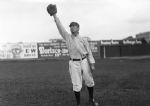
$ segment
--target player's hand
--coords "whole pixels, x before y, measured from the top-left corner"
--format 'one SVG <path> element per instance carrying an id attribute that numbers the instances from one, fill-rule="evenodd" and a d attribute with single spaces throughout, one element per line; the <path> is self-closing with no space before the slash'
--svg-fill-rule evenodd
<path id="1" fill-rule="evenodd" d="M 95 65 L 94 64 L 90 64 L 91 68 L 92 73 L 95 69 Z"/>

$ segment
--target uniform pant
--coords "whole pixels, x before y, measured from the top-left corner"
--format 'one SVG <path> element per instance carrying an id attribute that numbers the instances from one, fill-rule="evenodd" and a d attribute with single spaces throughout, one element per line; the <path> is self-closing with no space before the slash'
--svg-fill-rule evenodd
<path id="1" fill-rule="evenodd" d="M 69 70 L 71 78 L 71 79 L 73 86 L 73 91 L 79 92 L 81 90 L 82 86 L 82 84 L 83 80 L 84 80 L 87 87 L 92 87 L 94 86 L 94 82 L 92 74 L 90 68 L 89 64 L 86 58 L 80 61 L 74 61 L 70 60 L 69 63 Z"/>

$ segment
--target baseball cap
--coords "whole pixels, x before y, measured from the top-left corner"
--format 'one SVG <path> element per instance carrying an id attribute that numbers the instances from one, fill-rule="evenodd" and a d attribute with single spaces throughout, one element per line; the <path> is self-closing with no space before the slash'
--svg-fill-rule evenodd
<path id="1" fill-rule="evenodd" d="M 76 22 L 71 22 L 69 26 L 69 27 L 74 26 L 80 27 L 78 26 L 80 25 Z"/>

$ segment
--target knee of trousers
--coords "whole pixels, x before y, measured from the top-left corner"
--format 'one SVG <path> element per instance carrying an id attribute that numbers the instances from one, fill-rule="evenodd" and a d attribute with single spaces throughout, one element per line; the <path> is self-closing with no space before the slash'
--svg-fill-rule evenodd
<path id="1" fill-rule="evenodd" d="M 91 81 L 86 81 L 85 83 L 87 87 L 91 87 L 95 86 L 95 84 L 93 80 Z"/>
<path id="2" fill-rule="evenodd" d="M 82 85 L 73 85 L 73 91 L 80 92 L 82 87 Z"/>

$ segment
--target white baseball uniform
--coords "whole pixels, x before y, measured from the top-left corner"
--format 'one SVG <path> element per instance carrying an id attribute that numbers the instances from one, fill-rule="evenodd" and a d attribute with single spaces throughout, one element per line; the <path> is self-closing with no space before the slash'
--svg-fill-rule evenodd
<path id="1" fill-rule="evenodd" d="M 55 19 L 56 24 L 61 36 L 65 39 L 66 43 L 69 53 L 71 60 L 70 58 L 69 65 L 69 70 L 71 78 L 71 79 L 73 86 L 73 91 L 79 92 L 81 90 L 82 86 L 82 79 L 86 80 L 85 81 L 85 83 L 88 87 L 92 87 L 94 86 L 94 82 L 93 78 L 88 61 L 89 60 L 90 63 L 95 63 L 95 61 L 92 54 L 91 49 L 90 49 L 88 41 L 85 40 L 78 35 L 77 37 L 76 35 L 76 37 L 68 33 L 62 25 L 57 16 Z M 85 57 L 87 53 L 88 55 L 88 56 L 86 59 Z M 78 61 L 75 60 L 78 59 Z M 88 57 L 88 60 L 87 59 Z"/>

